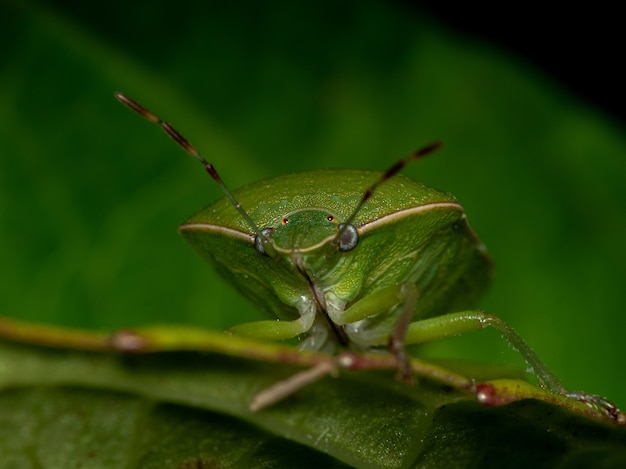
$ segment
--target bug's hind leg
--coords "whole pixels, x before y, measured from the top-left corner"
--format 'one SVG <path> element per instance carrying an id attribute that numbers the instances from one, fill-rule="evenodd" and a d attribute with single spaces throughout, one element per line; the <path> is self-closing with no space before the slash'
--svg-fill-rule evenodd
<path id="1" fill-rule="evenodd" d="M 566 394 L 567 392 L 561 383 L 518 333 L 500 318 L 480 311 L 464 311 L 420 320 L 409 324 L 406 336 L 406 342 L 410 344 L 426 343 L 447 338 L 490 327 L 496 329 L 516 351 L 520 354 L 539 381 L 542 387 L 556 393 Z"/>

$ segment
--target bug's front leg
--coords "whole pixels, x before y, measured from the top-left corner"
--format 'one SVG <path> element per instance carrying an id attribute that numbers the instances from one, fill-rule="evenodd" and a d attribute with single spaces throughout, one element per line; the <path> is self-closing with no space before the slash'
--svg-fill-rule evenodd
<path id="1" fill-rule="evenodd" d="M 285 320 L 269 320 L 252 322 L 236 325 L 228 329 L 229 332 L 236 334 L 262 340 L 284 340 L 292 338 L 310 330 L 313 325 L 316 315 L 315 304 L 311 301 L 303 301 L 298 307 L 300 314 L 299 318 L 291 321 Z"/>
<path id="2" fill-rule="evenodd" d="M 228 329 L 227 332 L 260 340 L 267 340 L 274 341 L 290 339 L 299 335 L 307 331 L 307 323 L 302 318 L 292 321 L 270 320 L 258 321 L 240 324 L 234 326 Z"/>

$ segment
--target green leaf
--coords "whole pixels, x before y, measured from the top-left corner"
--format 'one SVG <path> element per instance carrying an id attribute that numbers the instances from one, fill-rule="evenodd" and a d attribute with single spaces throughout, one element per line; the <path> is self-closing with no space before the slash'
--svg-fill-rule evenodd
<path id="1" fill-rule="evenodd" d="M 525 400 L 497 408 L 480 406 L 464 385 L 469 382 L 449 373 L 432 380 L 439 367 L 416 362 L 421 375 L 432 376 L 414 387 L 396 382 L 390 372 L 341 372 L 339 379 L 324 379 L 299 390 L 295 395 L 259 412 L 250 411 L 248 405 L 257 392 L 293 375 L 298 369 L 283 362 L 306 363 L 316 356 L 292 351 L 287 347 L 252 342 L 208 332 L 203 335 L 204 352 L 172 352 L 124 355 L 105 353 L 116 340 L 90 333 L 7 322 L 0 323 L 2 335 L 31 341 L 31 345 L 0 341 L 0 413 L 4 431 L 0 451 L 10 461 L 49 467 L 84 465 L 90 467 L 184 467 L 227 466 L 246 467 L 299 465 L 305 467 L 343 467 L 343 463 L 358 467 L 466 467 L 483 460 L 499 466 L 509 459 L 551 467 L 580 456 L 591 462 L 599 460 L 626 462 L 626 427 L 600 423 L 538 400 Z M 561 399 L 561 404 L 586 413 L 586 407 L 527 387 L 520 381 L 490 382 L 501 398 L 516 400 L 515 389 L 521 389 L 520 397 L 531 396 L 546 400 Z M 36 342 L 60 345 L 61 339 L 92 351 L 35 347 Z M 156 337 L 148 329 L 143 338 Z M 532 443 L 532 454 L 525 448 Z"/>
<path id="2" fill-rule="evenodd" d="M 626 257 L 626 203 L 623 129 L 540 73 L 494 46 L 455 34 L 426 16 L 383 1 L 242 3 L 109 1 L 107 5 L 44 1 L 2 3 L 0 37 L 5 47 L 0 66 L 0 313 L 27 320 L 107 331 L 153 323 L 185 323 L 220 329 L 259 317 L 253 308 L 225 285 L 180 239 L 174 228 L 195 210 L 221 196 L 213 182 L 155 128 L 125 110 L 111 97 L 114 90 L 124 91 L 175 124 L 217 167 L 230 187 L 297 170 L 332 167 L 379 169 L 423 144 L 441 138 L 446 149 L 405 172 L 412 177 L 456 194 L 497 263 L 496 284 L 482 307 L 512 324 L 569 387 L 608 396 L 623 406 L 626 384 L 622 375 L 626 318 L 622 313 Z M 571 430 L 558 446 L 545 445 L 538 458 L 561 458 L 564 465 L 594 460 L 594 466 L 624 463 L 610 436 L 619 431 L 575 418 L 538 403 L 521 403 L 491 410 L 464 401 L 431 411 L 436 418 L 427 430 L 432 465 L 436 454 L 466 455 L 467 465 L 503 465 L 498 448 L 501 440 L 504 456 L 533 458 L 529 443 Z M 185 414 L 180 420 L 228 422 L 230 435 L 259 434 L 261 455 L 241 462 L 260 460 L 264 450 L 290 456 L 292 447 L 309 452 L 297 461 L 316 461 L 326 434 L 311 434 L 311 443 L 275 437 L 266 424 L 225 416 L 224 411 L 161 397 L 143 398 L 136 390 L 116 387 L 103 373 L 97 386 L 78 383 L 69 388 L 45 381 L 47 368 L 39 365 L 34 381 L 19 387 L 15 380 L 31 358 L 48 356 L 48 351 L 20 347 L 0 358 L 13 372 L 0 398 L 11 412 L 0 413 L 17 452 L 2 463 L 21 462 L 19 447 L 37 453 L 38 441 L 57 443 L 49 458 L 72 446 L 80 452 L 76 439 L 52 440 L 63 433 L 29 432 L 26 423 L 49 414 L 53 426 L 64 411 L 46 413 L 36 405 L 110 401 L 143 408 L 148 417 L 159 405 L 172 406 L 157 428 L 173 414 Z M 443 343 L 422 352 L 434 356 L 520 363 L 495 334 L 485 332 Z M 115 431 L 97 429 L 108 419 L 94 418 L 81 434 L 134 435 L 129 466 L 145 467 L 141 447 L 168 453 L 167 438 L 141 444 L 148 423 L 120 424 Z M 519 423 L 518 412 L 530 408 L 530 417 L 547 413 L 557 419 L 520 436 L 502 422 Z M 354 403 L 366 417 L 379 398 L 373 393 Z M 311 389 L 328 386 L 341 396 L 344 381 L 325 380 Z M 274 382 L 274 375 L 257 363 L 264 387 Z M 217 447 L 221 452 L 258 437 L 243 438 Z M 155 367 L 166 381 L 177 369 Z M 87 452 L 100 467 L 116 466 Z M 451 432 L 444 441 L 437 422 Z M 375 450 L 352 443 L 353 451 Z M 277 407 L 291 410 L 292 399 Z M 194 463 L 181 455 L 179 465 Z M 424 455 L 413 446 L 406 452 Z"/>

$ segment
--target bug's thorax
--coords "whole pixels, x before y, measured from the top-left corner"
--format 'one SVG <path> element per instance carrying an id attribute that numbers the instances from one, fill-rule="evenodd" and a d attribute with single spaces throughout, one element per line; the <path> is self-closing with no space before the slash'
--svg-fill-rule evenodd
<path id="1" fill-rule="evenodd" d="M 325 344 L 334 343 L 345 347 L 349 341 L 342 328 L 334 323 L 329 315 L 330 311 L 343 310 L 344 304 L 339 305 L 334 301 L 328 301 L 329 296 L 334 299 L 332 292 L 353 260 L 354 251 L 345 249 L 344 238 L 351 238 L 341 234 L 345 231 L 335 215 L 324 209 L 306 208 L 285 215 L 263 230 L 267 243 L 271 244 L 271 254 L 267 254 L 269 264 L 285 273 L 291 272 L 292 279 L 298 278 L 300 286 L 292 291 L 292 296 L 283 298 L 286 303 L 291 304 L 298 309 L 302 320 L 310 324 L 306 328 L 310 333 L 304 343 L 306 348 L 311 347 L 317 349 Z M 358 233 L 354 239 L 354 247 L 358 242 Z M 316 327 L 312 329 L 314 322 Z"/>
<path id="2" fill-rule="evenodd" d="M 327 291 L 332 291 L 334 286 L 337 282 L 337 278 L 349 263 L 352 256 L 341 252 L 331 243 L 321 246 L 322 252 L 318 254 L 309 253 L 305 256 L 302 252 L 296 250 L 291 253 L 289 260 L 292 266 L 307 285 L 308 293 L 300 297 L 301 307 L 300 312 L 304 320 L 306 315 L 311 323 L 307 339 L 301 344 L 301 348 L 316 350 L 323 346 L 332 345 L 333 351 L 337 345 L 344 347 L 350 342 L 342 327 L 335 323 L 331 316 L 336 310 L 343 310 L 344 304 L 338 306 L 332 302 L 327 301 Z M 303 303 L 313 306 L 315 312 L 306 306 L 302 307 Z M 329 255 L 323 255 L 324 250 Z M 318 324 L 314 328 L 313 324 Z"/>

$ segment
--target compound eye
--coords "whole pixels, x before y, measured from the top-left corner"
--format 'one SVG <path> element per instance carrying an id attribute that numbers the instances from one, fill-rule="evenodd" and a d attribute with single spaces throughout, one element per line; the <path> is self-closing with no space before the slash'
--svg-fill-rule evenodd
<path id="1" fill-rule="evenodd" d="M 257 237 L 256 235 L 254 243 L 255 248 L 259 254 L 264 255 L 262 256 L 270 257 L 268 253 L 266 251 L 263 245 L 263 239 L 260 239 L 258 235 Z M 266 228 L 261 231 L 262 234 L 265 239 L 269 239 L 271 235 L 274 230 L 274 228 L 268 227 L 270 228 Z"/>
<path id="2" fill-rule="evenodd" d="M 346 228 L 343 232 L 339 241 L 338 246 L 339 250 L 343 252 L 348 252 L 356 248 L 359 242 L 359 236 L 357 230 L 352 224 L 346 225 L 342 223 L 337 226 L 339 230 Z"/>

